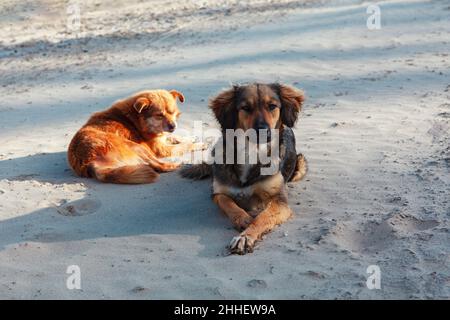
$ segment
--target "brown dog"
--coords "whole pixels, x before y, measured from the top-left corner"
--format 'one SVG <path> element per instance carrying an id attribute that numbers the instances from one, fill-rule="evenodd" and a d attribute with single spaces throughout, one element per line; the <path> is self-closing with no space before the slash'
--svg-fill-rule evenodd
<path id="1" fill-rule="evenodd" d="M 94 114 L 82 128 L 75 134 L 68 148 L 68 161 L 75 172 L 82 177 L 92 177 L 104 182 L 130 184 L 150 183 L 155 181 L 159 176 L 158 172 L 165 172 L 174 170 L 179 167 L 179 163 L 164 162 L 158 158 L 180 155 L 185 152 L 202 148 L 201 145 L 190 142 L 182 142 L 179 138 L 167 137 L 166 132 L 173 132 L 176 127 L 176 121 L 180 114 L 176 101 L 184 102 L 184 96 L 178 91 L 155 90 L 140 92 L 130 97 L 115 103 L 109 109 Z"/>
<path id="2" fill-rule="evenodd" d="M 306 161 L 302 154 L 297 154 L 294 134 L 291 128 L 295 124 L 304 99 L 302 91 L 289 86 L 278 84 L 256 84 L 236 86 L 221 93 L 210 102 L 210 106 L 223 131 L 222 147 L 228 143 L 236 145 L 236 137 L 229 138 L 225 131 L 229 129 L 242 129 L 245 133 L 252 129 L 265 132 L 278 132 L 277 136 L 265 141 L 257 141 L 258 148 L 266 148 L 270 153 L 279 155 L 274 160 L 277 164 L 276 169 L 269 174 L 262 174 L 262 169 L 268 167 L 258 159 L 258 163 L 228 163 L 224 161 L 210 165 L 205 163 L 186 167 L 181 170 L 182 176 L 195 179 L 201 179 L 213 175 L 213 200 L 231 221 L 237 230 L 242 230 L 241 234 L 233 239 L 230 244 L 231 253 L 244 254 L 253 250 L 255 242 L 277 225 L 283 223 L 293 214 L 288 204 L 286 182 L 301 180 L 306 172 Z M 233 148 L 234 154 L 227 158 L 225 146 L 224 159 L 237 159 L 237 147 Z"/>

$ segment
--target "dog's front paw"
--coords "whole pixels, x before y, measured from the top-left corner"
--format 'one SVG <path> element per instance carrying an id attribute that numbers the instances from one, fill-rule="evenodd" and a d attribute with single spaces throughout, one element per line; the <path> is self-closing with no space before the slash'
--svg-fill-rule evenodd
<path id="1" fill-rule="evenodd" d="M 242 255 L 253 252 L 254 244 L 255 246 L 256 239 L 244 234 L 241 234 L 241 235 L 234 237 L 230 243 L 229 248 L 230 252 L 233 254 L 237 254 Z"/>
<path id="2" fill-rule="evenodd" d="M 166 137 L 166 142 L 170 144 L 179 144 L 183 142 L 183 138 L 182 138 L 178 136 L 172 135 L 170 135 Z"/>
<path id="3" fill-rule="evenodd" d="M 162 164 L 157 168 L 158 171 L 163 172 L 169 172 L 174 171 L 181 167 L 182 164 L 177 162 L 166 162 Z"/>
<path id="4" fill-rule="evenodd" d="M 196 137 L 184 137 L 171 134 L 173 135 L 169 135 L 166 137 L 166 141 L 170 144 L 194 144 L 198 143 L 199 139 Z"/>
<path id="5" fill-rule="evenodd" d="M 191 151 L 200 151 L 207 150 L 209 146 L 208 144 L 204 143 L 193 143 L 190 148 Z"/>
<path id="6" fill-rule="evenodd" d="M 251 216 L 247 215 L 246 216 L 237 218 L 233 220 L 232 221 L 232 222 L 234 226 L 238 231 L 242 231 L 246 229 L 248 229 L 247 228 L 253 220 L 253 219 Z"/>

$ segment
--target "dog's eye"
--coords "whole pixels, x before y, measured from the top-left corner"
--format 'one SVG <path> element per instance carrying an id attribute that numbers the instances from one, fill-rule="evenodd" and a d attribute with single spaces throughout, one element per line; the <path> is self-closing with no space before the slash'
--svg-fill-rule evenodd
<path id="1" fill-rule="evenodd" d="M 154 116 L 156 117 L 154 118 L 161 119 L 164 117 L 163 114 L 158 114 Z"/>
<path id="2" fill-rule="evenodd" d="M 251 110 L 250 106 L 246 105 L 245 105 L 241 107 L 241 110 L 244 110 L 246 112 L 251 112 Z"/>
<path id="3" fill-rule="evenodd" d="M 277 107 L 277 105 L 275 104 L 269 104 L 268 107 L 270 111 L 274 111 Z"/>

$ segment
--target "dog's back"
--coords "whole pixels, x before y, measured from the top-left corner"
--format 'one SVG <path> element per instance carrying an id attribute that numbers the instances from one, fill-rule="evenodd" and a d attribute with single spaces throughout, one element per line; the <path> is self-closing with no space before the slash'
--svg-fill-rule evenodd
<path id="1" fill-rule="evenodd" d="M 158 175 L 145 161 L 139 153 L 139 151 L 144 152 L 139 145 L 133 145 L 130 139 L 138 136 L 135 127 L 134 129 L 117 105 L 101 112 L 95 113 L 81 129 L 76 133 L 71 142 L 68 149 L 68 159 L 69 163 L 73 169 L 79 176 L 95 178 L 103 182 L 130 184 L 150 183 L 157 180 Z M 125 108 L 127 107 L 121 101 L 119 107 Z"/>

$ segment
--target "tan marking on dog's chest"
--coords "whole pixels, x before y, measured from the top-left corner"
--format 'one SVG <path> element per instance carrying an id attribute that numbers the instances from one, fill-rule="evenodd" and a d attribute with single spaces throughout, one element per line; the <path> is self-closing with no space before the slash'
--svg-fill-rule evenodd
<path id="1" fill-rule="evenodd" d="M 284 183 L 284 179 L 281 173 L 280 172 L 268 178 L 246 187 L 236 187 L 225 185 L 214 179 L 213 184 L 213 194 L 224 194 L 229 196 L 235 199 L 248 199 L 253 196 L 257 196 L 263 199 L 280 193 L 282 187 Z"/>

